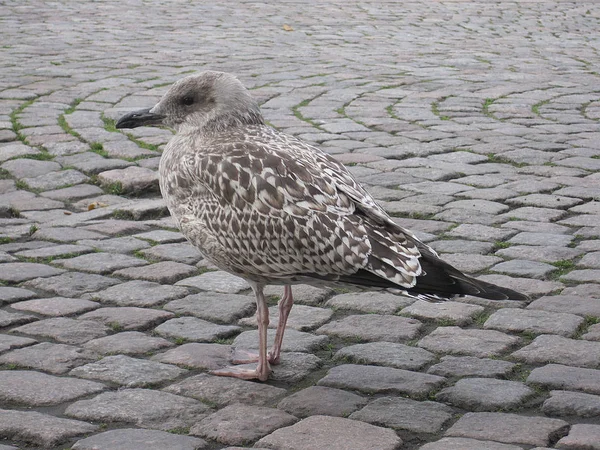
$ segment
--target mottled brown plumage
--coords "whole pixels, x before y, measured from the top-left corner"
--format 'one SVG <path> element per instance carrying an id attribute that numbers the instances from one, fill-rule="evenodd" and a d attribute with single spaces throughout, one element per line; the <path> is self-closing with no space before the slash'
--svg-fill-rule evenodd
<path id="1" fill-rule="evenodd" d="M 257 105 L 248 92 L 234 76 L 218 72 L 206 72 L 179 80 L 153 109 L 128 114 L 116 126 L 125 128 L 147 124 L 166 124 L 178 132 L 165 148 L 160 165 L 160 187 L 169 209 L 187 239 L 218 267 L 248 280 L 256 293 L 261 334 L 261 356 L 256 374 L 241 370 L 222 371 L 225 375 L 266 378 L 269 369 L 265 357 L 267 312 L 261 289 L 268 284 L 339 283 L 372 288 L 390 288 L 418 298 L 444 299 L 467 294 L 493 299 L 524 299 L 522 294 L 468 277 L 438 258 L 437 254 L 408 231 L 397 225 L 339 162 L 317 148 L 265 125 Z M 291 289 L 288 285 L 280 305 L 281 317 L 271 361 L 277 362 L 286 318 L 293 301 Z"/>

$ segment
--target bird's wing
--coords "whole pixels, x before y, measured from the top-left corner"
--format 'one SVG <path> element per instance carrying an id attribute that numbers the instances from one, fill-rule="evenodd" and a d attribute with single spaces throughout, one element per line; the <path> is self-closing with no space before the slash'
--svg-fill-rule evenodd
<path id="1" fill-rule="evenodd" d="M 385 223 L 393 223 L 367 192 L 358 185 L 344 166 L 319 150 L 287 136 L 278 140 L 269 139 L 263 142 L 259 138 L 233 143 L 222 142 L 210 144 L 210 153 L 200 152 L 187 154 L 187 173 L 180 172 L 177 176 L 187 178 L 183 183 L 203 186 L 207 194 L 196 199 L 198 205 L 188 210 L 197 212 L 198 218 L 223 248 L 233 256 L 230 265 L 236 265 L 236 270 L 250 277 L 254 275 L 284 279 L 294 276 L 305 276 L 330 281 L 354 282 L 352 276 L 356 277 L 357 284 L 365 284 L 358 272 L 366 270 L 399 286 L 412 287 L 421 270 L 418 260 L 420 254 L 414 242 L 398 226 L 390 231 Z"/>

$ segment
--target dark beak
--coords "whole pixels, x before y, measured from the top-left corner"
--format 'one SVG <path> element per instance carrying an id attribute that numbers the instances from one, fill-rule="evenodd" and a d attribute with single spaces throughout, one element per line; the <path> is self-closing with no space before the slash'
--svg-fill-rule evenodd
<path id="1" fill-rule="evenodd" d="M 163 115 L 150 112 L 150 109 L 144 109 L 128 113 L 120 118 L 115 125 L 117 129 L 128 128 L 134 128 L 142 126 L 161 125 L 163 120 L 166 117 Z"/>

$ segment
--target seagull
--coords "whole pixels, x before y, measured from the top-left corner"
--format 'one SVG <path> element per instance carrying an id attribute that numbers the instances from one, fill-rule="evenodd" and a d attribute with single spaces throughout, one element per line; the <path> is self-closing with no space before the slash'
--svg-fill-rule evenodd
<path id="1" fill-rule="evenodd" d="M 273 365 L 280 363 L 282 341 L 287 319 L 293 304 L 292 285 L 303 283 L 319 286 L 324 284 L 345 285 L 370 289 L 387 289 L 420 299 L 439 301 L 467 295 L 496 300 L 527 300 L 527 296 L 512 290 L 469 277 L 439 258 L 436 252 L 394 221 L 341 163 L 318 148 L 266 125 L 257 103 L 239 80 L 231 74 L 214 71 L 205 71 L 176 81 L 154 107 L 125 114 L 115 125 L 120 129 L 147 126 L 167 126 L 176 132 L 164 149 L 159 166 L 160 189 L 169 209 L 184 236 L 220 269 L 245 279 L 256 296 L 260 351 L 249 359 L 258 363 L 256 368 L 236 365 L 212 371 L 217 375 L 266 381 Z M 272 350 L 267 353 L 268 306 L 263 292 L 265 285 L 284 285 L 284 293 L 278 305 L 279 318 Z"/>

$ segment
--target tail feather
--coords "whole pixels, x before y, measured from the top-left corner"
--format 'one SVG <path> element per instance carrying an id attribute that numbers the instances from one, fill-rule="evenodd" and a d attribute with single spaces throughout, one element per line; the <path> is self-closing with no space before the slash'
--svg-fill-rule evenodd
<path id="1" fill-rule="evenodd" d="M 353 274 L 340 276 L 339 281 L 345 283 L 366 287 L 385 288 L 396 289 L 410 296 L 421 298 L 438 300 L 449 299 L 459 296 L 470 295 L 493 300 L 529 300 L 528 296 L 513 290 L 469 277 L 454 267 L 444 261 L 429 247 L 411 236 L 397 230 L 378 227 L 377 234 L 373 228 L 367 227 L 372 248 L 372 253 L 369 259 L 369 265 Z M 398 249 L 407 250 L 412 247 L 417 249 L 418 253 L 412 255 L 408 252 L 397 251 Z M 414 270 L 417 260 L 421 270 Z M 401 242 L 390 247 L 389 242 Z"/>

